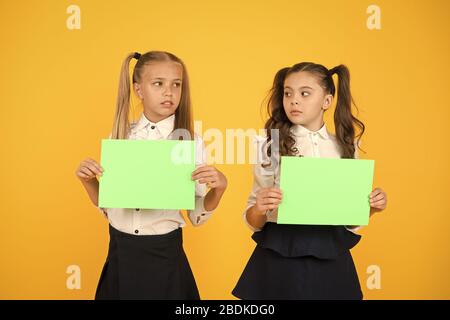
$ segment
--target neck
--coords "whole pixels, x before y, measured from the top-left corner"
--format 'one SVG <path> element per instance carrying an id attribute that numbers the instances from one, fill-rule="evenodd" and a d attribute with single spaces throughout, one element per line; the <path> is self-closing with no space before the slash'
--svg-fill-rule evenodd
<path id="1" fill-rule="evenodd" d="M 157 123 L 171 116 L 171 115 L 166 116 L 162 115 L 155 114 L 155 113 L 144 109 L 143 114 L 144 112 L 145 117 L 150 121 L 154 123 Z"/>
<path id="2" fill-rule="evenodd" d="M 317 121 L 313 121 L 313 122 L 306 124 L 301 125 L 310 131 L 315 132 L 321 129 L 324 124 L 324 123 L 323 119 L 318 119 Z"/>

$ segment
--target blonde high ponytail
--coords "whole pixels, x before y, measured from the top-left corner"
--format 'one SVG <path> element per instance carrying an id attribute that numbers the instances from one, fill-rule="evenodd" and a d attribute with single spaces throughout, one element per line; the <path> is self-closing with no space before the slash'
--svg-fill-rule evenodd
<path id="1" fill-rule="evenodd" d="M 136 53 L 129 53 L 123 62 L 121 67 L 119 83 L 118 94 L 116 104 L 116 110 L 114 120 L 113 128 L 111 138 L 114 139 L 126 139 L 128 135 L 130 127 L 129 119 L 129 115 L 131 94 L 130 82 L 129 67 L 130 62 L 134 57 Z"/>

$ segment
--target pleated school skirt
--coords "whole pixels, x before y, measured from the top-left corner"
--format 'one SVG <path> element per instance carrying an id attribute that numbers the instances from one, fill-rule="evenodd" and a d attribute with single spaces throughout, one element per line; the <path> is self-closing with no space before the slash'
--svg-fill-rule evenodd
<path id="1" fill-rule="evenodd" d="M 252 237 L 257 245 L 232 293 L 235 296 L 241 299 L 249 299 L 322 300 L 326 299 L 333 300 L 361 300 L 363 297 L 357 273 L 350 251 L 359 241 L 361 236 L 353 233 L 341 226 L 285 225 L 268 222 L 261 231 L 254 233 Z"/>
<path id="2" fill-rule="evenodd" d="M 96 300 L 109 299 L 159 299 L 196 300 L 200 299 L 195 280 L 182 245 L 182 229 L 180 228 L 167 234 L 159 235 L 143 235 L 139 236 L 121 232 L 109 225 L 110 238 L 108 255 L 99 280 L 95 297 Z"/>

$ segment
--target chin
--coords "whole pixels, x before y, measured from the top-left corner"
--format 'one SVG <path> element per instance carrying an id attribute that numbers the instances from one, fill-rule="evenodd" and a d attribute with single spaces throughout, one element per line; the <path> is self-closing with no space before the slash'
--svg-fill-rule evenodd
<path id="1" fill-rule="evenodd" d="M 288 118 L 292 124 L 297 125 L 304 125 L 305 121 L 303 119 L 299 119 L 299 117 L 288 117 Z"/>
<path id="2" fill-rule="evenodd" d="M 159 113 L 162 116 L 169 116 L 175 113 L 176 109 L 177 108 L 173 108 L 169 109 L 165 109 L 159 110 L 158 114 Z"/>

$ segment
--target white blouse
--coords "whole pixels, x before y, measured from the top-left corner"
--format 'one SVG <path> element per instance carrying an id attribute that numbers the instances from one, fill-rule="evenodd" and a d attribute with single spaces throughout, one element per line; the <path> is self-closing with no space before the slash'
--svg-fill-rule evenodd
<path id="1" fill-rule="evenodd" d="M 325 123 L 318 131 L 314 132 L 300 125 L 294 125 L 291 129 L 295 139 L 295 147 L 298 148 L 300 155 L 307 157 L 340 158 L 341 154 L 339 145 L 335 136 L 328 132 Z M 255 232 L 262 230 L 255 228 L 248 223 L 246 215 L 248 209 L 256 204 L 256 193 L 260 188 L 279 187 L 279 165 L 276 169 L 274 173 L 262 167 L 260 162 L 253 166 L 253 174 L 254 180 L 252 190 L 248 198 L 247 204 L 243 216 L 245 222 L 250 229 Z M 266 211 L 267 222 L 277 222 L 278 209 Z M 255 141 L 260 144 L 267 138 L 259 136 Z M 259 159 L 264 159 L 264 156 L 261 156 L 262 150 L 258 147 L 257 152 L 260 154 Z M 346 228 L 351 231 L 356 231 L 359 227 L 351 229 Z M 355 150 L 355 158 L 358 158 L 358 152 Z"/>
<path id="2" fill-rule="evenodd" d="M 140 209 L 142 208 L 133 209 L 123 208 L 99 208 L 104 212 L 108 219 L 110 224 L 116 229 L 125 233 L 137 235 L 155 235 L 168 233 L 180 227 L 184 227 L 186 223 L 179 210 Z M 156 140 L 167 139 L 174 129 L 175 114 L 169 117 L 156 123 L 150 122 L 143 113 L 138 122 L 131 124 L 130 133 L 128 139 L 137 140 L 143 139 Z M 206 184 L 200 184 L 196 180 L 195 189 L 195 210 L 187 210 L 189 219 L 194 226 L 201 225 L 209 219 L 213 211 L 206 211 L 204 207 L 204 198 L 206 194 Z M 195 135 L 196 147 L 196 165 L 206 164 L 206 158 L 205 147 L 203 141 L 199 136 Z M 153 187 L 157 187 L 157 183 L 153 182 L 148 182 Z"/>

